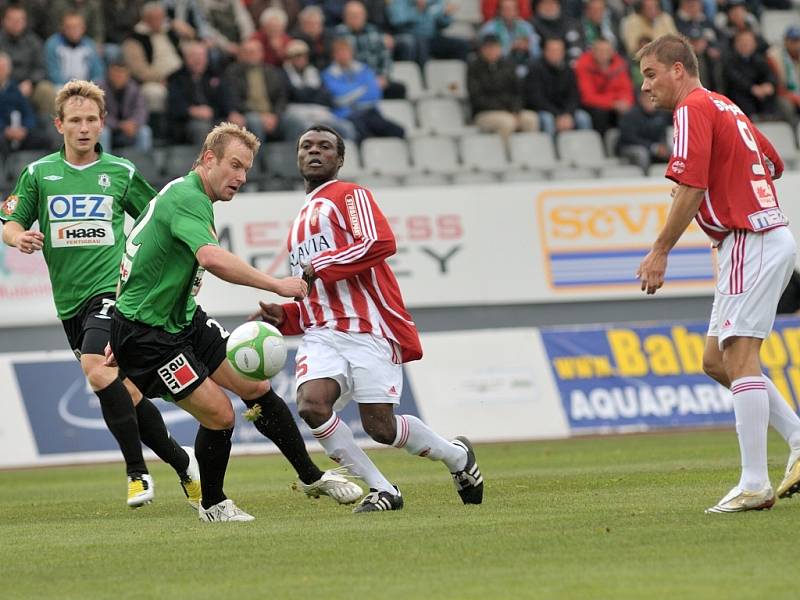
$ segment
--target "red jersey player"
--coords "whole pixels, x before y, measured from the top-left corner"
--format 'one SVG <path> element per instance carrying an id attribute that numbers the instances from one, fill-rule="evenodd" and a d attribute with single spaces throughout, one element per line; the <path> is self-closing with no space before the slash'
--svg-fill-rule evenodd
<path id="1" fill-rule="evenodd" d="M 261 303 L 261 318 L 278 326 L 284 334 L 303 334 L 296 365 L 298 411 L 328 455 L 369 484 L 371 491 L 353 511 L 357 513 L 402 509 L 403 499 L 398 488 L 389 482 L 355 442 L 352 431 L 335 413 L 351 399 L 358 403 L 364 431 L 377 442 L 405 449 L 412 454 L 443 462 L 451 473 L 460 497 L 465 504 L 481 504 L 483 493 L 483 480 L 470 442 L 462 436 L 448 442 L 413 415 L 393 415 L 403 390 L 402 363 L 422 358 L 422 350 L 415 326 L 404 305 L 398 284 L 386 260 L 396 251 L 395 236 L 368 189 L 335 179 L 344 159 L 344 141 L 336 131 L 324 126 L 315 126 L 307 130 L 298 140 L 298 165 L 305 182 L 307 197 L 289 233 L 288 245 L 292 274 L 303 275 L 310 284 L 307 298 L 282 305 Z"/>
<path id="2" fill-rule="evenodd" d="M 738 484 L 706 513 L 725 513 L 770 508 L 776 499 L 767 473 L 767 427 L 771 423 L 790 445 L 791 451 L 785 477 L 778 489 L 779 497 L 787 497 L 800 490 L 800 418 L 791 410 L 770 379 L 762 374 L 759 356 L 761 344 L 771 331 L 779 298 L 789 280 L 795 263 L 796 245 L 777 200 L 773 179 L 780 176 L 784 165 L 774 148 L 738 107 L 726 97 L 703 88 L 698 76 L 697 58 L 683 36 L 663 35 L 640 50 L 638 57 L 644 78 L 642 89 L 658 107 L 674 110 L 674 150 L 665 175 L 677 183 L 668 219 L 637 273 L 643 290 L 652 295 L 663 285 L 668 254 L 693 219 L 710 236 L 719 253 L 718 277 L 704 356 L 704 371 L 732 391 L 743 473 Z"/>

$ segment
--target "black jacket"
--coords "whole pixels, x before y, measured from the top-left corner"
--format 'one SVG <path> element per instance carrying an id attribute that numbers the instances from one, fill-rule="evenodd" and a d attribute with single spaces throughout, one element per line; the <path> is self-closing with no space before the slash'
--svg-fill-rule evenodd
<path id="1" fill-rule="evenodd" d="M 168 99 L 167 112 L 170 119 L 179 122 L 184 122 L 190 119 L 189 110 L 190 106 L 203 105 L 210 105 L 214 110 L 215 120 L 225 119 L 231 111 L 230 98 L 220 78 L 207 72 L 196 83 L 192 78 L 188 70 L 184 67 L 169 77 L 168 82 Z"/>
<path id="2" fill-rule="evenodd" d="M 467 74 L 467 83 L 469 98 L 474 116 L 482 111 L 497 110 L 516 112 L 522 109 L 522 96 L 519 81 L 516 75 L 514 63 L 504 57 L 494 64 L 489 64 L 478 56 L 468 65 Z"/>
<path id="3" fill-rule="evenodd" d="M 542 59 L 533 63 L 524 82 L 524 102 L 525 108 L 536 111 L 547 111 L 557 116 L 566 113 L 572 114 L 579 108 L 580 96 L 573 70 L 565 63 L 559 67 L 554 67 Z"/>
<path id="4" fill-rule="evenodd" d="M 637 104 L 620 118 L 619 124 L 620 132 L 618 147 L 629 146 L 643 146 L 649 150 L 653 144 L 662 144 L 666 142 L 666 132 L 672 121 L 671 115 L 665 111 L 657 111 L 653 113 L 647 113 L 641 106 Z"/>
<path id="5" fill-rule="evenodd" d="M 248 66 L 240 63 L 232 63 L 225 71 L 225 84 L 233 111 L 245 113 L 245 103 L 247 99 L 247 72 Z M 285 79 L 281 69 L 264 63 L 264 77 L 271 106 L 271 113 L 278 115 L 284 113 L 289 100 L 289 95 Z"/>

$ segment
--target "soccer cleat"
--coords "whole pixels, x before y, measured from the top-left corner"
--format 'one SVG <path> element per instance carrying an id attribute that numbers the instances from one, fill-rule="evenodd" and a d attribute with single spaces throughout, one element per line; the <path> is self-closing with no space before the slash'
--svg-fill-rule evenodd
<path id="1" fill-rule="evenodd" d="M 736 486 L 714 506 L 705 510 L 705 514 L 724 513 L 732 513 L 753 510 L 760 510 L 769 509 L 775 504 L 775 494 L 770 484 L 768 483 L 761 490 L 754 492 L 745 491 Z"/>
<path id="2" fill-rule="evenodd" d="M 182 447 L 189 457 L 189 464 L 185 473 L 180 476 L 180 484 L 189 504 L 197 511 L 202 497 L 201 488 L 199 467 L 193 449 L 187 446 Z"/>
<path id="3" fill-rule="evenodd" d="M 152 477 L 148 474 L 136 474 L 128 476 L 128 483 L 127 502 L 128 506 L 134 509 L 152 502 L 154 498 L 154 485 Z"/>
<path id="4" fill-rule="evenodd" d="M 790 454 L 784 477 L 777 489 L 777 496 L 780 498 L 788 498 L 796 493 L 800 492 L 800 449 L 793 449 Z"/>
<path id="5" fill-rule="evenodd" d="M 355 502 L 363 495 L 363 491 L 356 483 L 349 481 L 345 475 L 347 472 L 347 467 L 338 467 L 338 468 L 325 471 L 320 479 L 310 484 L 300 484 L 301 489 L 307 496 L 317 498 L 321 495 L 326 495 L 332 498 L 340 504 L 351 504 Z"/>
<path id="6" fill-rule="evenodd" d="M 463 470 L 451 474 L 453 478 L 458 493 L 464 504 L 482 504 L 484 487 L 483 478 L 477 463 L 473 448 L 469 440 L 463 436 L 457 436 L 452 443 L 463 448 L 467 454 L 467 461 Z"/>
<path id="7" fill-rule="evenodd" d="M 255 517 L 243 511 L 237 507 L 231 499 L 227 499 L 205 510 L 201 503 L 198 508 L 199 520 L 205 522 L 246 522 L 255 520 Z"/>
<path id="8" fill-rule="evenodd" d="M 399 489 L 395 486 L 397 493 L 396 495 L 386 491 L 379 491 L 371 487 L 369 492 L 362 500 L 357 507 L 353 508 L 353 513 L 363 513 L 372 512 L 402 510 L 404 502 Z"/>

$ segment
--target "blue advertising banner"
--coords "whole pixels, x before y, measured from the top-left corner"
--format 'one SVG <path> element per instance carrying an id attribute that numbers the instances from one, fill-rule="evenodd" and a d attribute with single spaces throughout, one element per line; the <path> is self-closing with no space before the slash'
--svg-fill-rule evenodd
<path id="1" fill-rule="evenodd" d="M 703 373 L 702 362 L 707 322 L 692 321 L 679 323 L 625 324 L 542 329 L 541 334 L 563 406 L 573 433 L 600 431 L 610 429 L 623 430 L 732 424 L 734 420 L 731 393 Z M 777 320 L 773 333 L 763 344 L 761 356 L 764 369 L 795 409 L 800 391 L 800 319 L 792 317 Z"/>
<path id="2" fill-rule="evenodd" d="M 30 361 L 11 361 L 38 450 L 41 456 L 58 454 L 115 450 L 117 445 L 104 423 L 97 397 L 90 389 L 77 361 L 73 359 Z M 158 399 L 154 401 L 160 410 L 171 434 L 183 445 L 193 445 L 197 424 L 193 417 L 173 404 Z M 290 349 L 285 368 L 271 381 L 275 391 L 286 401 L 296 418 L 299 428 L 306 440 L 314 439 L 309 429 L 297 416 L 294 384 L 295 349 Z M 234 444 L 267 444 L 268 440 L 261 435 L 252 424 L 241 416 L 246 408 L 236 397 L 231 396 L 237 419 L 233 440 Z M 357 440 L 367 440 L 360 422 L 357 406 L 351 402 L 338 414 L 352 429 Z M 418 409 L 410 384 L 403 385 L 401 404 L 403 413 L 418 415 Z"/>

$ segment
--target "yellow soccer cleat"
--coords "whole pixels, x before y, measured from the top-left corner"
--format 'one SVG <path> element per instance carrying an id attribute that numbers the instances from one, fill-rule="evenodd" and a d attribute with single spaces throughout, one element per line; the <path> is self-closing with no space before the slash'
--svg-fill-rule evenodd
<path id="1" fill-rule="evenodd" d="M 149 503 L 153 501 L 154 497 L 154 486 L 152 478 L 149 474 L 136 474 L 128 477 L 128 483 L 127 502 L 128 506 L 134 509 Z"/>
<path id="2" fill-rule="evenodd" d="M 714 506 L 705 510 L 705 514 L 742 512 L 752 510 L 762 510 L 769 509 L 775 504 L 775 494 L 770 484 L 768 482 L 765 487 L 758 491 L 752 492 L 741 490 L 738 486 L 734 488 Z"/>
<path id="3" fill-rule="evenodd" d="M 788 498 L 800 491 L 800 448 L 791 452 L 784 477 L 777 489 L 777 494 L 779 498 Z"/>
<path id="4" fill-rule="evenodd" d="M 197 511 L 202 498 L 199 467 L 193 449 L 187 446 L 182 446 L 189 456 L 189 464 L 185 473 L 180 476 L 180 484 L 189 504 Z"/>

